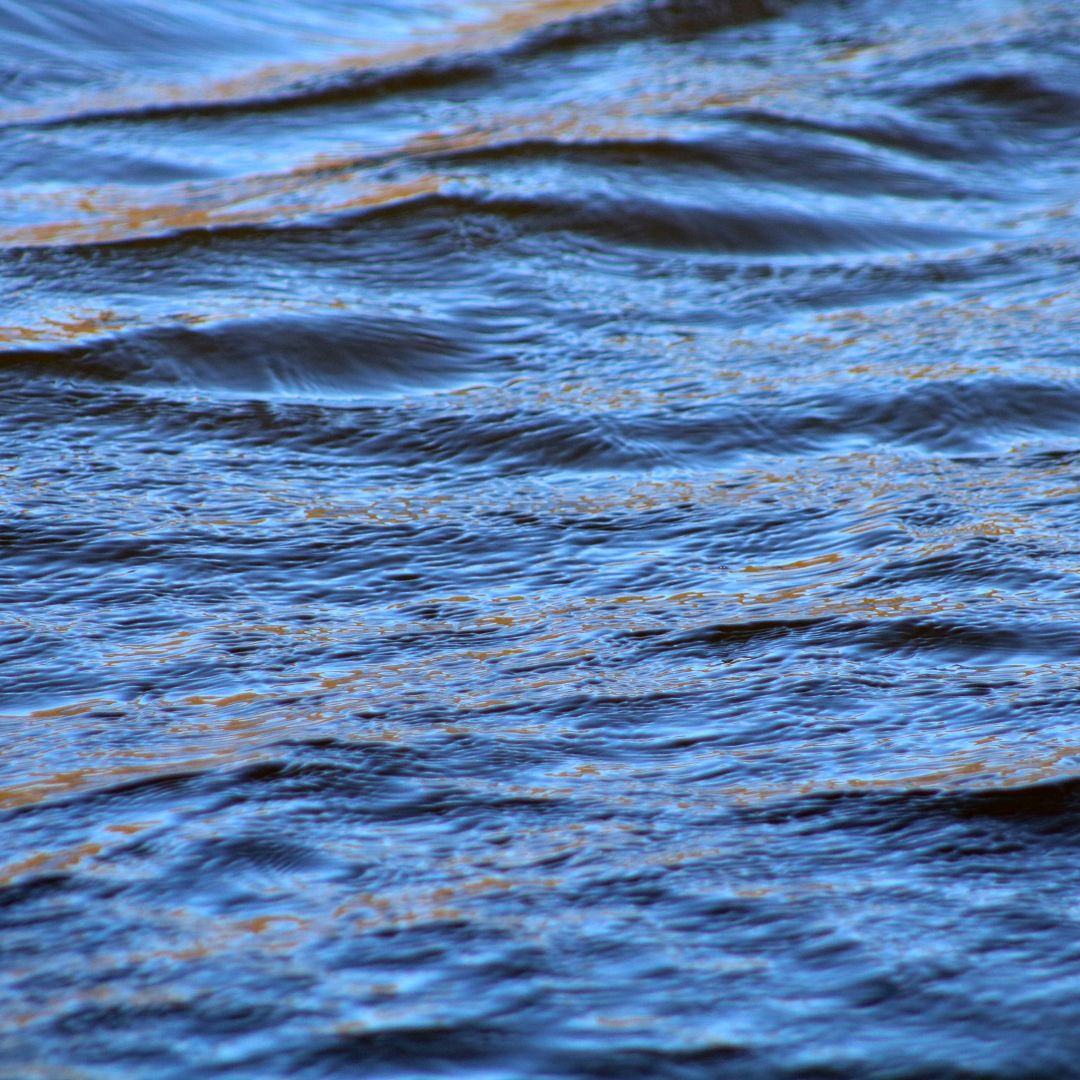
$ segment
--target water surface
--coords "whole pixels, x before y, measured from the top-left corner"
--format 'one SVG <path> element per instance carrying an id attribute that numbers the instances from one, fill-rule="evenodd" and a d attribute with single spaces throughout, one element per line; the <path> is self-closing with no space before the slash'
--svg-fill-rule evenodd
<path id="1" fill-rule="evenodd" d="M 0 705 L 0 1074 L 4 1080 L 221 1077 L 1000 1078 L 1080 1076 L 1077 827 L 1080 822 L 1080 305 L 1076 208 L 1080 162 L 1080 10 L 1058 0 L 634 0 L 298 1 L 259 11 L 239 0 L 0 3 L 0 376 L 3 699 Z"/>

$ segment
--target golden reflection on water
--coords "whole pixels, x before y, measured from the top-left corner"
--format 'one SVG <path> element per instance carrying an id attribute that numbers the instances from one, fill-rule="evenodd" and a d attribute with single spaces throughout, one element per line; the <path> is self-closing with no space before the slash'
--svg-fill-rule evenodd
<path id="1" fill-rule="evenodd" d="M 964 609 L 964 601 L 943 590 L 869 595 L 841 590 L 878 560 L 872 548 L 865 552 L 825 551 L 788 561 L 708 570 L 695 588 L 636 594 L 588 595 L 547 604 L 523 595 L 454 595 L 432 598 L 434 604 L 463 611 L 452 619 L 419 621 L 392 605 L 385 624 L 360 621 L 300 629 L 264 622 L 216 629 L 265 636 L 268 642 L 308 642 L 326 646 L 394 636 L 494 629 L 513 635 L 508 641 L 443 648 L 407 662 L 372 662 L 301 671 L 287 688 L 210 688 L 164 706 L 181 710 L 152 752 L 69 744 L 63 770 L 50 766 L 52 733 L 61 725 L 67 736 L 97 709 L 119 709 L 136 717 L 142 707 L 99 698 L 63 704 L 3 720 L 26 734 L 40 765 L 0 791 L 0 805 L 9 808 L 149 777 L 219 768 L 271 757 L 276 740 L 324 731 L 364 739 L 411 740 L 425 729 L 385 720 L 355 723 L 357 708 L 386 715 L 396 701 L 451 703 L 462 717 L 462 731 L 515 702 L 554 700 L 587 682 L 594 692 L 634 697 L 691 690 L 718 673 L 738 678 L 722 660 L 674 659 L 661 670 L 641 671 L 625 659 L 626 635 L 642 631 L 676 632 L 758 618 L 785 619 L 856 617 L 863 621 L 939 615 Z M 809 462 L 799 472 L 743 472 L 612 483 L 580 493 L 563 486 L 532 494 L 526 485 L 514 500 L 519 509 L 582 519 L 603 515 L 634 515 L 685 503 L 717 513 L 754 506 L 762 495 L 778 499 L 792 516 L 825 489 L 834 505 L 843 496 L 859 511 L 847 527 L 851 535 L 884 521 L 904 530 L 914 543 L 908 558 L 929 558 L 952 550 L 968 536 L 1040 538 L 1053 542 L 1052 527 L 1037 510 L 1048 498 L 1069 499 L 1076 491 L 1074 463 L 1066 459 L 1034 474 L 987 470 L 973 488 L 962 464 L 877 453 Z M 297 513 L 319 518 L 377 515 L 383 522 L 415 522 L 488 513 L 471 491 L 468 508 L 456 506 L 444 492 L 429 498 L 420 490 L 390 504 L 378 501 L 379 492 L 311 501 L 293 498 Z M 1069 749 L 1009 765 L 1001 755 L 939 771 L 891 774 L 879 780 L 842 779 L 829 782 L 929 785 L 1011 769 L 1015 776 L 1050 775 Z M 202 634 L 192 631 L 113 647 L 106 660 L 111 664 L 153 663 L 204 648 Z M 895 516 L 896 508 L 910 503 L 920 486 L 970 511 L 969 521 L 940 526 L 912 524 Z M 1015 671 L 1021 686 L 1027 677 L 1015 664 L 994 667 L 998 678 Z M 283 692 L 300 696 L 298 705 L 283 707 L 278 700 Z M 767 587 L 748 589 L 743 582 L 759 579 Z"/>
<path id="2" fill-rule="evenodd" d="M 299 178 L 287 174 L 272 185 L 263 180 L 253 192 L 251 182 L 223 185 L 212 195 L 200 190 L 191 201 L 183 201 L 183 191 L 173 192 L 179 201 L 134 205 L 118 192 L 99 193 L 92 206 L 92 216 L 71 221 L 60 221 L 0 230 L 0 243 L 10 247 L 63 246 L 97 243 L 113 243 L 138 238 L 280 222 L 284 212 L 281 204 L 266 201 L 269 194 L 282 199 L 314 185 L 303 173 Z M 321 212 L 345 213 L 387 207 L 439 191 L 445 181 L 432 175 L 407 181 L 354 183 L 351 191 L 330 206 L 314 197 L 305 203 L 292 202 L 288 218 L 294 219 Z"/>
<path id="3" fill-rule="evenodd" d="M 96 751 L 91 741 L 65 751 L 65 769 L 52 771 L 49 725 L 62 722 L 68 735 L 79 718 L 106 702 L 82 702 L 40 711 L 28 717 L 42 746 L 36 771 L 23 766 L 21 781 L 0 788 L 0 807 L 8 809 L 155 777 L 186 775 L 276 758 L 275 744 L 284 739 L 330 736 L 352 742 L 408 742 L 498 728 L 501 738 L 575 735 L 562 721 L 507 727 L 500 710 L 524 700 L 536 703 L 579 692 L 584 677 L 594 693 L 627 699 L 695 691 L 710 677 L 741 681 L 738 655 L 707 660 L 674 656 L 660 668 L 627 663 L 624 646 L 612 643 L 633 630 L 662 628 L 670 632 L 716 622 L 719 613 L 736 628 L 735 611 L 749 606 L 744 618 L 758 618 L 752 609 L 786 604 L 788 617 L 828 617 L 843 613 L 870 620 L 940 613 L 950 608 L 945 602 L 905 597 L 805 603 L 816 582 L 761 594 L 717 595 L 590 597 L 580 603 L 544 608 L 524 597 L 493 599 L 502 611 L 460 621 L 458 628 L 495 626 L 526 634 L 517 644 L 479 650 L 468 645 L 399 663 L 369 663 L 359 667 L 308 672 L 306 691 L 295 683 L 289 690 L 299 703 L 282 707 L 279 690 L 190 695 L 181 702 L 160 704 L 178 715 L 159 731 L 152 751 L 111 747 Z M 849 772 L 830 778 L 828 765 L 799 789 L 808 792 L 864 786 L 914 788 L 976 782 L 1029 783 L 1049 776 L 1080 747 L 1047 747 L 1001 739 L 989 754 L 985 739 L 942 759 L 926 732 L 907 747 L 894 746 L 880 775 L 868 779 Z M 1022 665 L 995 663 L 986 677 L 1020 686 L 1035 674 L 1044 679 L 1051 669 L 1025 670 Z M 409 710 L 425 703 L 450 706 L 459 719 L 452 725 L 409 719 Z M 770 798 L 792 793 L 785 787 L 749 789 L 719 786 L 711 794 L 740 798 Z M 573 770 L 551 773 L 581 782 L 598 776 L 596 765 L 586 761 Z M 799 752 L 809 762 L 819 753 L 811 742 Z M 395 702 L 407 705 L 401 721 L 394 720 Z M 1058 679 L 1070 678 L 1069 665 L 1058 665 Z M 348 639 L 356 627 L 326 637 Z M 412 636 L 425 624 L 405 625 Z M 925 768 L 927 757 L 938 761 L 932 771 Z M 742 752 L 725 748 L 719 756 Z"/>
<path id="4" fill-rule="evenodd" d="M 537 868 L 551 860 L 579 853 L 603 854 L 606 871 L 639 871 L 642 866 L 685 867 L 700 863 L 722 868 L 732 852 L 724 847 L 680 846 L 671 833 L 658 842 L 651 815 L 661 809 L 669 818 L 684 814 L 710 816 L 726 804 L 754 804 L 766 799 L 866 790 L 934 790 L 1034 782 L 1080 751 L 1080 746 L 1059 747 L 1053 754 L 991 764 L 994 736 L 978 739 L 978 756 L 950 753 L 938 769 L 885 778 L 828 779 L 784 787 L 668 782 L 654 775 L 640 782 L 620 764 L 605 762 L 561 774 L 572 784 L 547 787 L 477 779 L 467 783 L 479 796 L 565 800 L 580 797 L 590 806 L 588 819 L 515 827 L 514 843 L 482 846 L 465 854 L 427 855 L 425 863 L 409 881 L 358 890 L 332 908 L 334 934 L 364 934 L 472 921 L 513 932 L 519 940 L 546 940 L 554 916 L 563 929 L 620 918 L 621 904 L 596 902 L 586 909 L 561 903 L 556 917 L 544 907 L 537 913 L 487 901 L 502 894 L 536 895 L 564 888 L 564 877 Z M 267 878 L 266 912 L 208 918 L 204 910 L 144 901 L 136 917 L 157 929 L 156 937 L 172 944 L 150 950 L 107 948 L 86 961 L 104 973 L 174 963 L 227 961 L 230 953 L 293 956 L 312 938 L 323 938 L 331 929 L 325 920 L 281 908 L 281 899 L 293 894 L 271 888 L 273 873 Z M 107 845 L 94 841 L 68 848 L 34 853 L 0 869 L 0 884 L 41 873 L 79 867 L 84 873 L 97 871 L 87 864 L 97 860 L 103 872 L 124 873 L 122 861 L 109 871 Z M 824 879 L 751 883 L 735 874 L 718 880 L 713 873 L 711 889 L 748 899 L 836 890 L 836 882 Z M 356 1021 L 357 1030 L 384 1025 L 395 1012 L 395 1000 L 406 988 L 397 980 L 374 977 L 353 986 L 352 1000 L 365 1006 L 365 1019 Z M 94 988 L 82 999 L 144 1006 L 162 1003 L 161 990 L 112 981 Z M 54 1000 L 38 1002 L 16 1021 L 26 1026 L 71 1008 L 72 994 L 69 988 Z M 162 823 L 142 820 L 117 826 L 116 831 L 128 836 Z M 374 824 L 365 831 L 365 843 L 378 843 L 382 828 L 395 838 L 394 824 Z M 198 835 L 213 835 L 212 821 L 198 828 Z M 604 814 L 597 814 L 597 799 L 611 803 Z M 324 886 L 314 879 L 306 885 L 317 894 Z M 632 805 L 636 818 L 628 822 L 622 812 Z M 753 957 L 744 959 L 749 971 L 758 966 Z"/>
<path id="5" fill-rule="evenodd" d="M 86 859 L 100 855 L 104 849 L 102 844 L 89 842 L 58 851 L 41 851 L 15 861 L 6 865 L 0 865 L 0 887 L 5 887 L 24 876 L 45 873 L 57 873 L 75 868 Z"/>

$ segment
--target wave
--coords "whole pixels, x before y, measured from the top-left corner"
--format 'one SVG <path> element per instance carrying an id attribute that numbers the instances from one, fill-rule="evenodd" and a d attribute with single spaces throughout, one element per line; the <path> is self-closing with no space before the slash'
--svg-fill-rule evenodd
<path id="1" fill-rule="evenodd" d="M 329 397 L 387 393 L 416 388 L 447 388 L 480 375 L 493 358 L 485 356 L 467 327 L 448 327 L 429 321 L 374 316 L 323 314 L 287 317 L 253 318 L 203 326 L 169 325 L 102 338 L 71 346 L 14 350 L 0 353 L 0 370 L 73 382 L 118 383 L 133 387 L 206 390 L 248 396 Z"/>
<path id="2" fill-rule="evenodd" d="M 1080 626 L 1064 621 L 1047 624 L 1034 622 L 1025 623 L 990 617 L 971 610 L 963 621 L 928 618 L 909 618 L 886 620 L 859 629 L 853 640 L 862 648 L 895 658 L 926 658 L 933 656 L 965 663 L 1022 659 L 1028 657 L 1042 662 L 1068 662 L 1074 658 L 1080 645 Z M 988 582 L 1000 585 L 995 578 L 986 578 Z"/>
<path id="3" fill-rule="evenodd" d="M 499 44 L 440 51 L 414 59 L 380 61 L 377 55 L 364 61 L 363 67 L 328 64 L 326 72 L 314 71 L 303 77 L 251 95 L 226 88 L 214 90 L 215 97 L 183 97 L 179 100 L 152 100 L 137 104 L 104 105 L 56 115 L 32 115 L 19 122 L 44 127 L 116 122 L 223 117 L 243 113 L 268 113 L 352 103 L 392 96 L 444 91 L 462 84 L 483 80 L 501 80 L 517 63 L 539 60 L 559 51 L 655 37 L 686 37 L 772 17 L 782 10 L 781 3 L 762 0 L 635 0 L 544 23 Z M 153 33 L 161 31 L 150 21 Z"/>
<path id="4" fill-rule="evenodd" d="M 240 115 L 282 112 L 356 103 L 391 95 L 432 94 L 472 81 L 493 78 L 499 74 L 499 60 L 479 55 L 430 58 L 380 69 L 339 72 L 308 78 L 267 93 L 214 99 L 179 101 L 157 101 L 92 109 L 40 119 L 32 118 L 22 123 L 42 128 L 121 122 L 128 123 L 218 118 Z"/>
<path id="5" fill-rule="evenodd" d="M 964 123 L 978 119 L 990 125 L 995 133 L 1000 134 L 1003 125 L 1021 125 L 1028 135 L 1037 130 L 1068 131 L 1080 127 L 1080 93 L 1048 84 L 1041 75 L 1024 71 L 968 75 L 920 86 L 906 95 L 905 103 L 933 119 Z"/>
<path id="6" fill-rule="evenodd" d="M 760 658 L 763 653 L 795 642 L 802 652 L 825 649 L 839 655 L 856 653 L 878 655 L 891 661 L 975 663 L 1032 659 L 1042 663 L 1071 661 L 1080 645 L 1080 626 L 1065 621 L 1048 624 L 991 616 L 972 607 L 963 620 L 929 617 L 878 618 L 871 620 L 828 617 L 732 621 L 672 633 L 656 628 L 628 633 L 630 639 L 644 639 L 638 650 L 640 660 L 659 655 L 670 660 L 687 658 L 732 659 L 742 656 Z M 1001 587 L 996 578 L 988 576 L 985 581 Z"/>
<path id="7" fill-rule="evenodd" d="M 843 147 L 811 130 L 776 138 L 773 133 L 727 119 L 721 133 L 693 138 L 613 138 L 584 141 L 538 137 L 511 142 L 494 141 L 471 147 L 436 150 L 420 155 L 424 162 L 454 167 L 468 166 L 525 167 L 554 162 L 573 168 L 631 176 L 644 172 L 668 183 L 683 176 L 700 184 L 711 176 L 763 182 L 771 189 L 782 186 L 857 195 L 869 194 L 940 200 L 972 193 L 941 172 L 916 168 L 912 162 L 886 161 L 871 152 L 870 144 Z"/>
<path id="8" fill-rule="evenodd" d="M 612 5 L 597 12 L 570 18 L 533 31 L 518 48 L 522 53 L 535 55 L 559 49 L 583 47 L 595 48 L 598 42 L 604 45 L 658 36 L 680 38 L 702 34 L 744 23 L 750 23 L 775 17 L 792 5 L 779 0 L 632 0 Z"/>
<path id="9" fill-rule="evenodd" d="M 637 192 L 586 191 L 569 198 L 544 193 L 520 197 L 465 190 L 451 182 L 446 190 L 386 198 L 359 209 L 338 210 L 313 206 L 290 208 L 287 213 L 254 210 L 247 221 L 222 221 L 148 232 L 107 235 L 114 226 L 107 218 L 102 224 L 74 224 L 63 232 L 52 228 L 43 235 L 44 243 L 13 243 L 8 250 L 17 254 L 41 246 L 89 250 L 132 244 L 189 243 L 210 237 L 242 239 L 259 235 L 293 231 L 337 233 L 357 225 L 372 226 L 403 221 L 413 228 L 452 227 L 469 220 L 489 221 L 510 230 L 499 234 L 503 239 L 564 233 L 625 247 L 752 256 L 775 255 L 799 256 L 849 252 L 894 253 L 961 247 L 986 239 L 988 234 L 955 226 L 883 219 L 879 217 L 802 212 L 777 206 L 717 208 L 714 204 L 651 196 Z"/>
<path id="10" fill-rule="evenodd" d="M 881 787 L 810 793 L 794 799 L 783 799 L 741 811 L 748 818 L 776 823 L 789 822 L 797 826 L 828 822 L 829 829 L 872 829 L 900 835 L 907 831 L 923 837 L 926 844 L 947 850 L 951 837 L 941 829 L 944 822 L 961 824 L 996 823 L 1011 828 L 1014 842 L 1027 841 L 1075 844 L 1076 828 L 1080 821 L 1080 777 L 1066 776 L 1054 780 L 1012 784 L 988 776 L 974 789 L 925 786 L 908 789 Z M 991 850 L 998 838 L 993 836 L 970 836 L 971 840 L 983 839 Z"/>
<path id="11" fill-rule="evenodd" d="M 719 400 L 682 412 L 625 409 L 610 415 L 517 405 L 464 415 L 399 420 L 385 435 L 371 432 L 373 452 L 385 442 L 400 457 L 433 462 L 484 463 L 509 470 L 570 467 L 628 469 L 716 465 L 736 459 L 844 452 L 854 447 L 888 445 L 959 458 L 998 453 L 1027 440 L 1072 438 L 1080 428 L 1080 385 L 1064 380 L 975 376 L 959 380 L 861 382 L 814 394 L 756 392 L 733 401 Z M 29 347 L 0 352 L 0 372 L 73 384 L 208 391 L 257 398 L 351 400 L 504 381 L 536 364 L 521 353 L 523 329 L 512 320 L 502 320 L 490 313 L 457 320 L 326 313 L 240 319 L 198 326 L 167 325 L 50 347 Z M 921 580 L 950 569 L 927 566 L 900 570 Z M 541 326 L 528 329 L 542 343 L 552 331 Z"/>

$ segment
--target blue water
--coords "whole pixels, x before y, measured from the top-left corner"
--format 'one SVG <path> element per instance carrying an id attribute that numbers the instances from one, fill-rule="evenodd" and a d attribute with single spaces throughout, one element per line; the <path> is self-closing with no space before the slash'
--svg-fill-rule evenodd
<path id="1" fill-rule="evenodd" d="M 5 1080 L 428 1078 L 1080 1078 L 1080 229 L 1080 7 L 1056 0 L 628 0 L 283 0 L 271 8 L 234 0 L 0 0 L 0 733 L 0 1076 Z"/>

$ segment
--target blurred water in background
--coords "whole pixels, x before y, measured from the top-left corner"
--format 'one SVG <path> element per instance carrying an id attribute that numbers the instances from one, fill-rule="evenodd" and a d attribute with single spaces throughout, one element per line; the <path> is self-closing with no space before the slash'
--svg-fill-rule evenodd
<path id="1" fill-rule="evenodd" d="M 0 731 L 0 1078 L 225 1077 L 1080 1077 L 1080 772 L 1080 248 L 1080 8 L 1063 0 L 629 0 L 284 0 L 270 8 L 236 0 L 0 0 L 0 500 Z"/>

